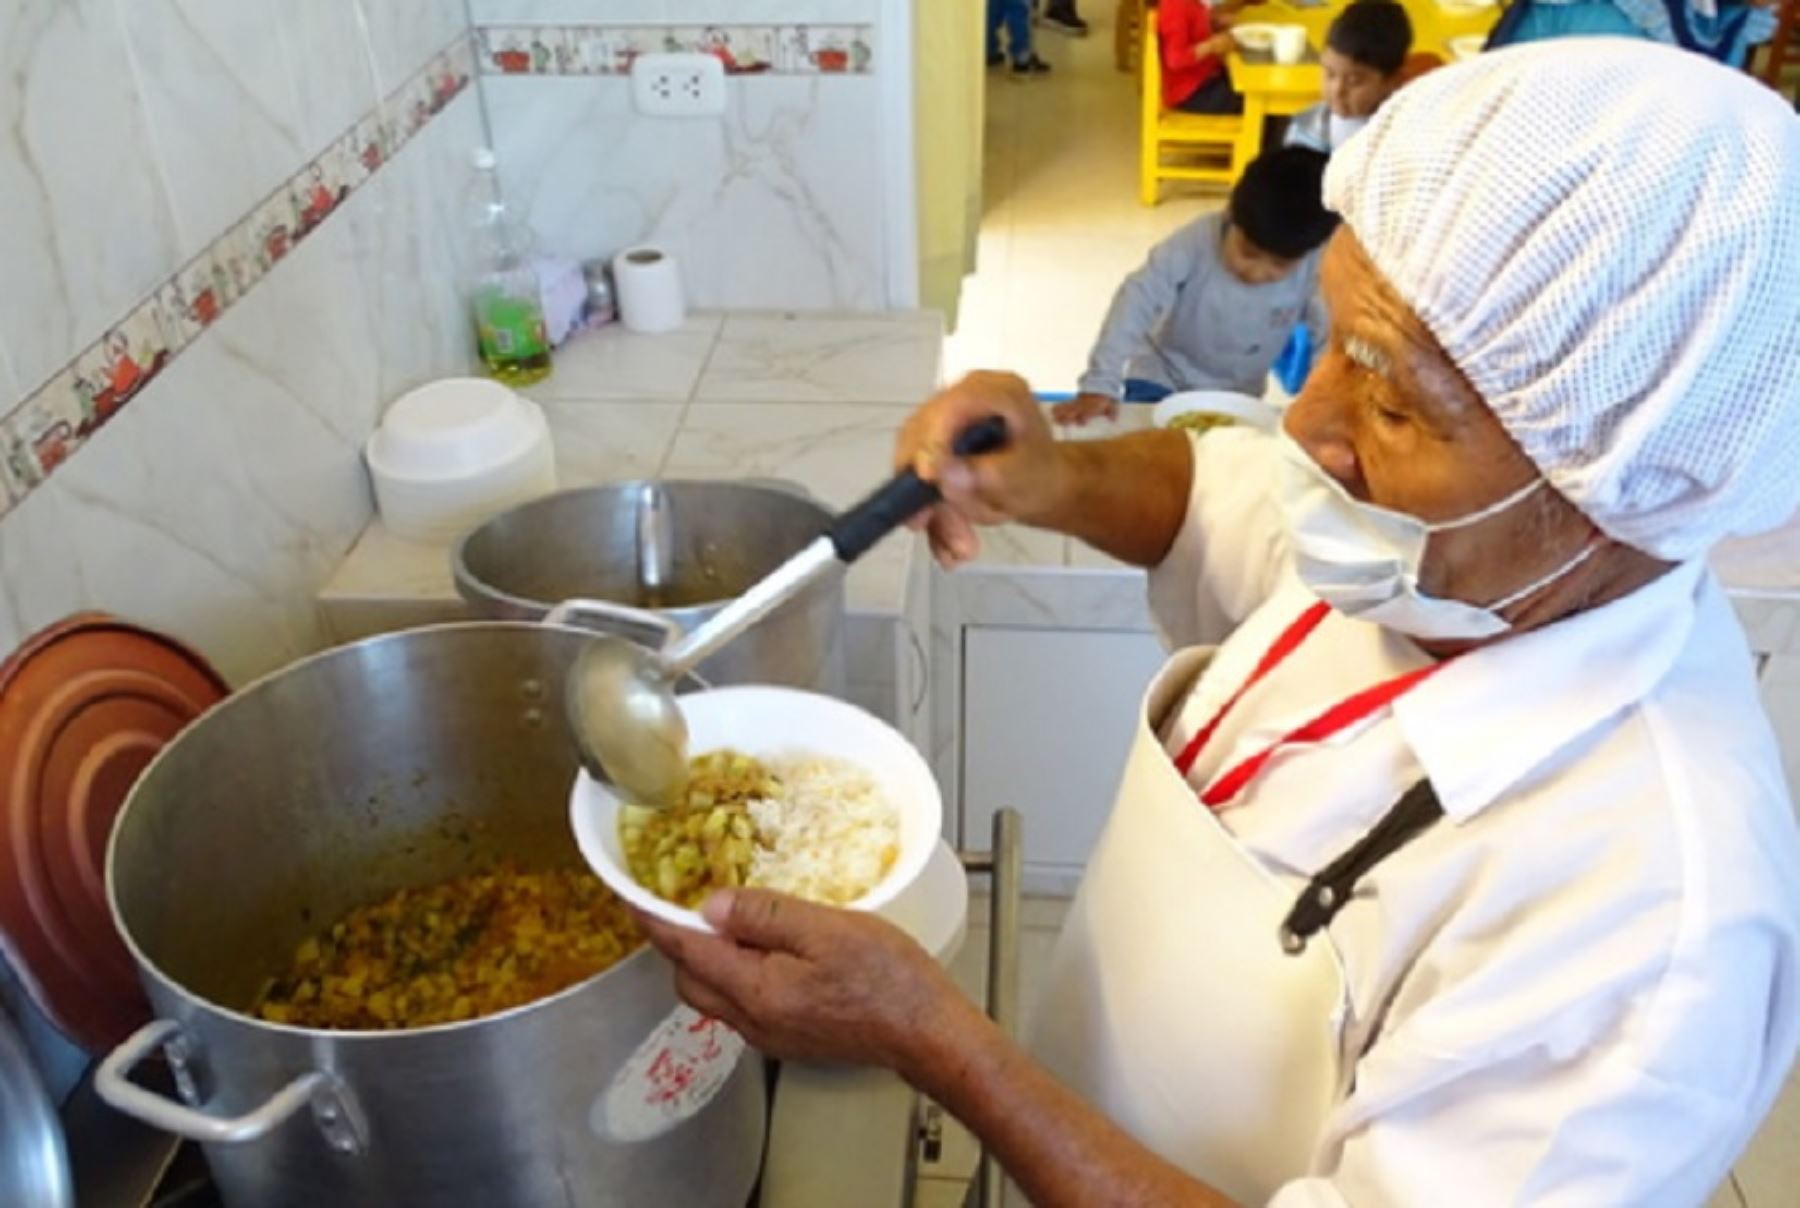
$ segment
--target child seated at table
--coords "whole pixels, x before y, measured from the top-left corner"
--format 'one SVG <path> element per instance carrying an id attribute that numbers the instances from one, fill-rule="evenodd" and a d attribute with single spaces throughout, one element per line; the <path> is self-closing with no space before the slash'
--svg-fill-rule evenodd
<path id="1" fill-rule="evenodd" d="M 1412 40 L 1412 26 L 1404 8 L 1391 0 L 1355 0 L 1331 22 L 1320 58 L 1324 100 L 1293 117 L 1283 138 L 1286 145 L 1307 147 L 1329 154 L 1359 130 L 1399 86 Z"/>
<path id="2" fill-rule="evenodd" d="M 1242 113 L 1243 97 L 1232 88 L 1224 57 L 1237 45 L 1234 37 L 1223 27 L 1247 0 L 1223 0 L 1209 7 L 1203 0 L 1160 0 L 1156 17 L 1162 76 L 1163 107 L 1190 113 L 1225 115 Z"/>
<path id="3" fill-rule="evenodd" d="M 1152 249 L 1146 263 L 1127 278 L 1113 299 L 1075 398 L 1052 409 L 1055 422 L 1080 425 L 1096 417 L 1116 417 L 1120 401 L 1151 402 L 1177 390 L 1218 389 L 1262 397 L 1270 370 L 1297 324 L 1305 323 L 1315 348 L 1322 346 L 1326 318 L 1316 290 L 1318 251 L 1335 227 L 1338 218 L 1322 205 L 1321 188 L 1326 156 L 1308 148 L 1286 147 L 1268 151 L 1250 163 L 1231 193 L 1226 211 L 1207 214 L 1184 226 Z"/>

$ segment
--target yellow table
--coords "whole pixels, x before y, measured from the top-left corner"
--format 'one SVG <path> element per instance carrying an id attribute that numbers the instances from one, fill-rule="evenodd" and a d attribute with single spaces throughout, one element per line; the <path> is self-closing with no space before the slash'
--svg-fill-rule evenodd
<path id="1" fill-rule="evenodd" d="M 1247 163 L 1261 152 L 1265 117 L 1290 116 L 1318 102 L 1322 96 L 1322 70 L 1316 60 L 1289 66 L 1249 60 L 1235 51 L 1226 57 L 1233 88 L 1245 97 L 1244 118 L 1236 162 Z M 1499 18 L 1499 6 L 1445 5 L 1435 0 L 1400 0 L 1414 27 L 1413 53 L 1427 52 L 1450 62 L 1449 40 L 1462 36 L 1487 34 Z M 1309 60 L 1318 54 L 1331 21 L 1347 4 L 1348 0 L 1334 0 L 1330 4 L 1313 7 L 1295 6 L 1277 1 L 1245 8 L 1234 23 L 1299 24 L 1308 30 Z"/>

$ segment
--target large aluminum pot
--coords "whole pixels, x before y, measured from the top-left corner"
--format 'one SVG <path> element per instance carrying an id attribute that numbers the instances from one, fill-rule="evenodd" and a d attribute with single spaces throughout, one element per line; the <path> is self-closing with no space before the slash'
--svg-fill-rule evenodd
<path id="1" fill-rule="evenodd" d="M 117 819 L 107 860 L 107 888 L 114 913 L 159 1018 L 104 1062 L 96 1084 L 108 1101 L 156 1125 L 201 1140 L 223 1197 L 231 1206 L 632 1206 L 661 1203 L 742 1208 L 759 1169 L 766 1111 L 761 1061 L 749 1053 L 698 1113 L 646 1141 L 618 1141 L 602 1105 L 615 1077 L 677 1005 L 667 964 L 649 949 L 558 995 L 483 1020 L 405 1032 L 332 1032 L 268 1024 L 244 1012 L 302 939 L 353 906 L 389 892 L 470 871 L 499 856 L 531 865 L 578 860 L 565 812 L 577 758 L 561 717 L 562 680 L 584 639 L 582 631 L 519 623 L 476 623 L 406 631 L 323 653 L 237 693 L 184 732 L 146 770 Z M 184 1103 L 123 1080 L 131 1063 L 161 1046 L 171 1060 Z"/>
<path id="2" fill-rule="evenodd" d="M 653 646 L 662 644 L 667 625 L 690 631 L 825 531 L 833 514 L 794 485 L 753 481 L 638 481 L 566 491 L 521 505 L 493 519 L 464 538 L 453 552 L 453 574 L 459 592 L 479 617 L 538 620 L 557 602 L 578 598 L 601 603 L 581 616 L 585 624 L 605 627 Z M 696 669 L 711 684 L 762 683 L 796 686 L 841 696 L 845 690 L 842 642 L 843 584 L 841 572 L 818 581 Z"/>

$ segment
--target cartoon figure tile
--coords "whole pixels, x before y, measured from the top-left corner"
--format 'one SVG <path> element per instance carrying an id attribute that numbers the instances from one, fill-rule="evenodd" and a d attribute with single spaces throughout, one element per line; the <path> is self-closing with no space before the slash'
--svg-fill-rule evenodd
<path id="1" fill-rule="evenodd" d="M 469 84 L 476 72 L 477 48 L 473 34 L 458 38 L 447 51 L 448 69 L 455 81 L 455 92 L 459 93 Z"/>
<path id="2" fill-rule="evenodd" d="M 658 30 L 646 28 L 630 28 L 617 31 L 618 41 L 617 63 L 620 74 L 629 74 L 636 58 L 642 54 L 663 52 L 668 49 L 666 35 Z"/>
<path id="3" fill-rule="evenodd" d="M 777 30 L 776 70 L 784 74 L 802 74 L 812 72 L 812 39 L 810 30 L 804 26 L 785 26 Z"/>
<path id="4" fill-rule="evenodd" d="M 852 70 L 852 46 L 855 40 L 856 30 L 852 27 L 824 26 L 811 29 L 810 68 L 802 68 L 825 74 L 843 74 Z"/>
<path id="5" fill-rule="evenodd" d="M 531 55 L 527 47 L 531 31 L 518 27 L 501 26 L 484 29 L 481 34 L 486 69 L 501 74 L 528 74 L 531 67 Z"/>
<path id="6" fill-rule="evenodd" d="M 75 407 L 75 435 L 84 440 L 102 426 L 153 381 L 170 360 L 172 352 L 163 330 L 157 298 L 146 302 L 107 332 L 99 341 L 77 357 L 69 387 Z M 40 463 L 46 474 L 55 466 L 44 464 L 40 456 Z"/>
<path id="7" fill-rule="evenodd" d="M 84 439 L 80 430 L 83 408 L 73 369 L 65 369 L 54 377 L 26 401 L 7 422 L 10 430 L 7 448 L 8 476 L 17 481 L 21 496 L 39 484 L 74 453 Z"/>
<path id="8" fill-rule="evenodd" d="M 715 26 L 702 29 L 698 49 L 719 58 L 730 75 L 755 74 L 772 70 L 776 54 L 774 31 L 771 27 L 725 27 Z"/>
<path id="9" fill-rule="evenodd" d="M 354 154 L 362 173 L 362 180 L 373 174 L 384 164 L 389 153 L 389 135 L 379 109 L 367 115 L 357 123 L 350 133 Z"/>

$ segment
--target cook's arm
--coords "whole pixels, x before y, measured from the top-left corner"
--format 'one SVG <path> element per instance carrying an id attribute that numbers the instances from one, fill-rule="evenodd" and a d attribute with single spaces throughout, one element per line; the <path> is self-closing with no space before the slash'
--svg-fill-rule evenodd
<path id="1" fill-rule="evenodd" d="M 1193 463 L 1190 443 L 1181 432 L 1155 431 L 1102 441 L 1058 442 L 1024 379 L 1005 373 L 974 373 L 936 395 L 908 418 L 896 442 L 896 464 L 912 466 L 925 479 L 939 484 L 946 502 L 934 510 L 928 525 L 934 548 L 945 562 L 964 561 L 975 553 L 974 525 L 1017 522 L 1072 535 L 1121 560 L 1141 566 L 1156 565 L 1169 550 L 1187 512 Z M 1009 430 L 1008 446 L 997 452 L 964 461 L 950 454 L 951 441 L 957 432 L 987 415 L 1001 415 Z"/>
<path id="2" fill-rule="evenodd" d="M 1223 1193 L 1192 1178 L 1145 1148 L 1057 1081 L 964 999 L 954 1002 L 941 1021 L 924 1032 L 900 1073 L 963 1122 L 1002 1164 L 1032 1204 L 1045 1208 L 1156 1204 L 1194 1208 L 1215 1208 L 1233 1203 Z"/>

